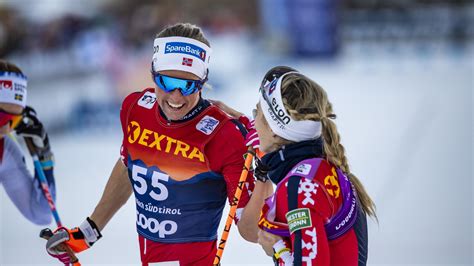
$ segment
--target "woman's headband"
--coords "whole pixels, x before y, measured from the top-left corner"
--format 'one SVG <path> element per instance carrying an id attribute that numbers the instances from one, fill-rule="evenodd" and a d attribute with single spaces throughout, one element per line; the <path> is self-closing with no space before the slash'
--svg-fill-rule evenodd
<path id="1" fill-rule="evenodd" d="M 4 72 L 0 71 L 0 103 L 9 103 L 19 105 L 25 108 L 27 97 L 27 80 L 26 76 L 18 73 L 10 72 Z"/>
<path id="2" fill-rule="evenodd" d="M 152 71 L 156 72 L 164 70 L 177 70 L 189 72 L 194 74 L 202 80 L 207 79 L 208 70 L 210 57 L 212 52 L 211 48 L 205 44 L 192 38 L 180 37 L 164 37 L 154 39 L 154 52 L 152 62 Z"/>
<path id="3" fill-rule="evenodd" d="M 320 121 L 304 120 L 294 120 L 287 112 L 283 103 L 281 91 L 282 80 L 286 75 L 298 73 L 299 72 L 288 72 L 268 83 L 263 83 L 260 89 L 261 94 L 260 97 L 260 103 L 262 111 L 270 127 L 275 134 L 285 139 L 296 142 L 318 138 L 321 134 L 322 126 Z"/>

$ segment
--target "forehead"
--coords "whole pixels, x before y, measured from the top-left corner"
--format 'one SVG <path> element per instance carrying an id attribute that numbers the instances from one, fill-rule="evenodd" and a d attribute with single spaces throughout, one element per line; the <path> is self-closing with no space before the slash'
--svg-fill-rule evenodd
<path id="1" fill-rule="evenodd" d="M 160 74 L 177 78 L 195 80 L 199 80 L 199 77 L 192 73 L 179 70 L 162 70 L 164 71 L 159 71 Z"/>

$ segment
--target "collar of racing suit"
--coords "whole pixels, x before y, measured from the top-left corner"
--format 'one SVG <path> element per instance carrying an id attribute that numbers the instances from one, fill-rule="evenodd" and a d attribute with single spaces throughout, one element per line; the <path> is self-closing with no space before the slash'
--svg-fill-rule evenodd
<path id="1" fill-rule="evenodd" d="M 269 170 L 268 174 L 270 178 L 274 184 L 278 184 L 297 163 L 305 159 L 319 157 L 323 157 L 323 141 L 321 137 L 311 140 L 298 142 L 283 146 L 279 149 L 275 151 L 268 153 L 262 157 L 262 163 L 268 166 L 270 170 Z"/>

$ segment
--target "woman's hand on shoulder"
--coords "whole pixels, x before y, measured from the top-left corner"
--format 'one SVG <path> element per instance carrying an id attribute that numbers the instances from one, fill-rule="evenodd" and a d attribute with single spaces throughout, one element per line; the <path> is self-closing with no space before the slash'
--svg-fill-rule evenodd
<path id="1" fill-rule="evenodd" d="M 214 105 L 215 105 L 228 114 L 234 118 L 237 119 L 242 116 L 244 116 L 244 114 L 232 108 L 225 104 L 221 101 L 217 100 L 208 100 Z"/>

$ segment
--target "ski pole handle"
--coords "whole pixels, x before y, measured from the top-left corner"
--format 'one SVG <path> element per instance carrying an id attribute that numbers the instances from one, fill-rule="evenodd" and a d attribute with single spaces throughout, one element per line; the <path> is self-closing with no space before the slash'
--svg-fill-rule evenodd
<path id="1" fill-rule="evenodd" d="M 70 247 L 63 243 L 59 247 L 61 251 L 65 251 L 71 259 L 71 262 L 72 266 L 81 266 L 81 265 L 78 258 L 76 257 L 74 252 L 70 249 Z M 53 235 L 52 231 L 48 228 L 46 228 L 40 231 L 40 237 L 47 240 L 51 237 L 53 236 Z"/>

